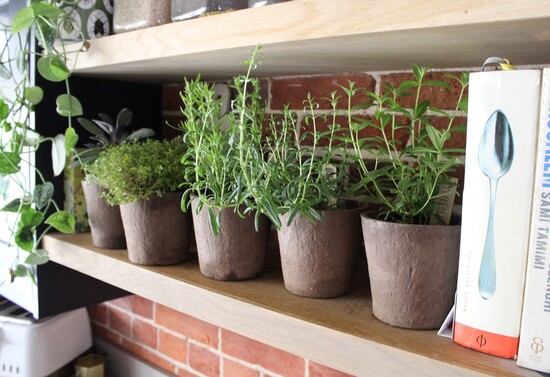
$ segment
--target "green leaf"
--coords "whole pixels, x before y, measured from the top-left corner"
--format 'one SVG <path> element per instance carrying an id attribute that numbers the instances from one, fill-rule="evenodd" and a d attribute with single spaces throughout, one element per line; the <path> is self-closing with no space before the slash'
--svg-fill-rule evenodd
<path id="1" fill-rule="evenodd" d="M 52 150 L 51 148 L 52 163 L 54 176 L 58 176 L 63 170 L 65 166 L 66 158 L 65 143 L 65 139 L 63 134 L 58 134 L 52 141 Z"/>
<path id="2" fill-rule="evenodd" d="M 46 52 L 54 51 L 54 44 L 56 40 L 57 36 L 57 30 L 52 27 L 50 23 L 41 18 L 37 18 L 35 26 L 35 34 L 37 38 L 40 45 L 44 48 Z"/>
<path id="3" fill-rule="evenodd" d="M 24 93 L 23 95 L 25 99 L 26 100 L 32 104 L 35 105 L 41 102 L 43 98 L 44 94 L 43 89 L 37 86 L 31 86 L 29 87 L 24 88 Z"/>
<path id="4" fill-rule="evenodd" d="M 63 61 L 60 56 L 45 56 L 38 59 L 37 66 L 38 70 L 42 77 L 49 81 L 56 82 L 60 82 L 65 80 L 70 77 L 70 72 L 69 70 Z"/>
<path id="5" fill-rule="evenodd" d="M 58 114 L 62 116 L 69 117 L 79 116 L 83 114 L 83 110 L 81 104 L 76 97 L 68 94 L 62 94 L 57 98 L 56 102 L 57 108 L 56 110 Z"/>
<path id="6" fill-rule="evenodd" d="M 90 133 L 95 136 L 105 136 L 105 133 L 96 124 L 89 120 L 84 118 L 78 118 L 77 120 L 79 124 L 83 127 Z"/>
<path id="7" fill-rule="evenodd" d="M 442 148 L 442 136 L 440 132 L 434 127 L 428 124 L 427 126 L 426 124 L 426 130 L 429 138 L 431 142 L 434 146 L 436 148 L 439 150 Z"/>
<path id="8" fill-rule="evenodd" d="M 65 147 L 66 155 L 69 156 L 69 155 L 73 149 L 75 147 L 78 140 L 78 136 L 75 131 L 76 130 L 72 127 L 68 127 L 65 132 Z"/>
<path id="9" fill-rule="evenodd" d="M 43 217 L 43 213 L 32 208 L 29 207 L 24 209 L 21 213 L 20 220 L 20 224 L 21 224 L 32 229 L 36 228 L 42 221 L 44 216 Z"/>
<path id="10" fill-rule="evenodd" d="M 54 190 L 54 185 L 50 182 L 45 182 L 44 184 L 36 186 L 33 193 L 33 202 L 39 210 L 46 206 L 53 196 Z"/>
<path id="11" fill-rule="evenodd" d="M 49 216 L 45 223 L 52 226 L 57 230 L 64 233 L 73 233 L 75 225 L 75 220 L 73 216 L 69 213 L 65 211 L 59 211 Z"/>
<path id="12" fill-rule="evenodd" d="M 30 7 L 25 7 L 20 10 L 14 17 L 11 29 L 13 33 L 17 33 L 23 30 L 27 29 L 31 27 L 34 21 L 35 17 L 33 9 Z"/>
<path id="13" fill-rule="evenodd" d="M 19 226 L 15 235 L 15 242 L 17 246 L 24 250 L 29 252 L 33 250 L 34 244 L 34 229 L 30 227 L 26 226 Z"/>
<path id="14" fill-rule="evenodd" d="M 42 249 L 38 249 L 27 257 L 24 262 L 31 265 L 41 265 L 47 263 L 49 260 L 48 252 L 46 250 Z"/>
<path id="15" fill-rule="evenodd" d="M 40 16 L 52 18 L 56 18 L 62 15 L 64 13 L 63 12 L 59 7 L 45 3 L 41 2 L 33 5 L 32 8 L 35 17 L 36 16 Z"/>
<path id="16" fill-rule="evenodd" d="M 21 199 L 19 198 L 13 200 L 7 204 L 1 209 L 0 208 L 0 212 L 8 212 L 15 213 L 19 212 L 20 208 L 22 207 L 21 204 Z M 23 205 L 23 207 L 24 209 L 26 205 Z"/>
<path id="17" fill-rule="evenodd" d="M 444 88 L 448 88 L 450 87 L 449 84 L 443 81 L 438 80 L 435 80 L 431 81 L 426 81 L 425 84 L 430 86 Z"/>
<path id="18" fill-rule="evenodd" d="M 0 101 L 0 120 L 3 120 L 7 118 L 9 114 L 9 107 L 1 98 Z"/>
<path id="19" fill-rule="evenodd" d="M 14 276 L 19 277 L 23 277 L 27 276 L 28 272 L 29 272 L 27 267 L 21 264 L 18 264 L 12 272 Z"/>
<path id="20" fill-rule="evenodd" d="M 6 174 L 4 175 L 13 174 L 19 172 L 20 168 L 19 169 L 19 164 L 21 160 L 19 154 L 12 152 L 0 152 L 0 174 Z"/>

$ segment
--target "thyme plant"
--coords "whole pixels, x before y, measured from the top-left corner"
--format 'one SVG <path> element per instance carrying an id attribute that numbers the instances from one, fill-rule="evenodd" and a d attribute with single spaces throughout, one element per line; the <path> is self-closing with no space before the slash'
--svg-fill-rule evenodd
<path id="1" fill-rule="evenodd" d="M 143 142 L 126 142 L 103 150 L 95 161 L 87 167 L 87 180 L 93 180 L 107 190 L 101 194 L 110 205 L 118 205 L 141 200 L 148 200 L 154 195 L 162 196 L 168 192 L 177 191 L 183 178 L 183 174 L 179 165 L 181 157 L 185 152 L 185 147 L 180 138 L 169 140 L 160 140 L 147 139 Z"/>
<path id="2" fill-rule="evenodd" d="M 467 100 L 464 96 L 468 83 L 468 74 L 464 73 L 459 77 L 447 75 L 459 85 L 459 96 L 453 111 L 445 111 L 435 107 L 427 100 L 421 100 L 424 89 L 430 87 L 448 88 L 449 84 L 440 80 L 426 80 L 428 68 L 414 65 L 413 70 L 414 80 L 405 80 L 396 87 L 386 83 L 384 92 L 379 95 L 371 91 L 365 91 L 370 102 L 352 108 L 351 99 L 356 93 L 362 90 L 352 83 L 345 89 L 348 99 L 348 107 L 346 112 L 349 124 L 349 140 L 354 149 L 355 161 L 361 176 L 361 180 L 351 187 L 351 192 L 366 195 L 368 200 L 379 205 L 378 217 L 384 220 L 402 223 L 419 224 L 428 224 L 433 216 L 441 223 L 439 199 L 449 193 L 442 188 L 455 185 L 452 175 L 462 162 L 456 155 L 464 153 L 463 149 L 451 148 L 446 146 L 454 132 L 464 132 L 465 126 L 456 124 L 456 115 L 459 110 L 467 111 Z M 374 119 L 364 119 L 353 116 L 353 111 L 359 108 L 374 108 Z M 444 128 L 436 128 L 432 123 L 434 115 L 446 118 L 448 122 Z M 376 136 L 364 138 L 360 137 L 361 131 L 369 126 L 377 130 Z M 413 96 L 413 106 L 408 110 L 399 101 L 406 96 Z M 405 132 L 409 137 L 409 143 L 403 146 L 397 137 L 397 132 Z M 365 162 L 363 151 L 375 160 L 372 168 Z"/>

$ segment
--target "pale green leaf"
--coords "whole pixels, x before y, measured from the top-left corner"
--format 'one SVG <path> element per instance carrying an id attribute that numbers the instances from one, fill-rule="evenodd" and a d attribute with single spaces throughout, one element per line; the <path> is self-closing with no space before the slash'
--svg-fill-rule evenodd
<path id="1" fill-rule="evenodd" d="M 56 110 L 58 114 L 62 116 L 69 117 L 79 116 L 83 114 L 83 110 L 81 104 L 76 97 L 68 94 L 62 94 L 57 98 L 56 103 L 57 106 Z"/>
<path id="2" fill-rule="evenodd" d="M 43 98 L 44 94 L 43 89 L 37 86 L 32 86 L 24 88 L 24 96 L 25 100 L 26 100 L 32 104 L 35 105 L 41 102 Z"/>
<path id="3" fill-rule="evenodd" d="M 39 210 L 45 207 L 52 198 L 54 193 L 54 185 L 50 182 L 46 182 L 41 185 L 36 185 L 33 194 L 33 202 Z"/>
<path id="4" fill-rule="evenodd" d="M 65 211 L 59 211 L 49 216 L 45 223 L 52 226 L 57 230 L 64 233 L 73 233 L 75 226 L 75 220 L 73 216 L 69 213 Z"/>
<path id="5" fill-rule="evenodd" d="M 68 127 L 65 132 L 65 145 L 66 155 L 68 156 L 76 145 L 76 144 L 78 140 L 78 136 L 75 131 L 76 130 L 72 127 Z"/>
<path id="6" fill-rule="evenodd" d="M 24 262 L 30 265 L 41 265 L 47 263 L 49 260 L 48 252 L 43 249 L 39 249 L 34 252 L 28 255 Z"/>

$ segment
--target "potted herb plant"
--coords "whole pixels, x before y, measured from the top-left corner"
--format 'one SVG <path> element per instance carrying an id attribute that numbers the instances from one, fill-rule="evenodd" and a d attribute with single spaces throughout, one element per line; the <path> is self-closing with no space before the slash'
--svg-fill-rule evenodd
<path id="1" fill-rule="evenodd" d="M 127 131 L 132 119 L 132 111 L 124 107 L 118 112 L 115 123 L 108 114 L 99 114 L 100 119 L 90 120 L 83 118 L 77 118 L 78 123 L 91 134 L 91 139 L 97 143 L 84 144 L 84 149 L 74 154 L 74 163 L 72 167 L 81 166 L 86 174 L 87 169 L 97 158 L 102 150 L 129 141 L 133 141 L 153 136 L 154 130 L 147 128 L 142 128 L 131 133 Z M 82 185 L 93 244 L 98 247 L 108 249 L 126 249 L 126 242 L 119 207 L 108 205 L 100 193 L 105 190 L 89 177 L 82 181 Z"/>
<path id="2" fill-rule="evenodd" d="M 188 149 L 183 159 L 186 180 L 191 182 L 182 200 L 182 208 L 185 212 L 191 206 L 200 269 L 203 275 L 218 280 L 243 280 L 257 277 L 264 268 L 270 224 L 258 209 L 251 191 L 261 189 L 264 164 L 261 151 L 262 124 L 265 110 L 260 94 L 260 81 L 250 76 L 259 49 L 255 49 L 249 62 L 247 74 L 234 77 L 234 88 L 237 93 L 229 111 L 225 115 L 222 106 L 223 99 L 218 95 L 214 84 L 202 83 L 198 77 L 195 81 L 186 81 L 185 89 L 181 94 L 183 104 L 182 111 L 186 120 L 180 124 Z"/>
<path id="3" fill-rule="evenodd" d="M 356 258 L 361 248 L 360 209 L 355 201 L 342 200 L 347 190 L 347 173 L 346 144 L 340 138 L 343 128 L 337 121 L 337 98 L 334 92 L 331 97 L 332 111 L 326 115 L 320 115 L 314 111 L 319 107 L 310 95 L 305 101 L 305 116 L 302 133 L 297 116 L 286 108 L 281 116 L 272 116 L 265 145 L 269 169 L 268 180 L 274 206 L 281 215 L 281 222 L 278 237 L 285 288 L 293 294 L 307 297 L 322 298 L 337 297 L 348 293 L 351 288 Z"/>
<path id="4" fill-rule="evenodd" d="M 137 264 L 154 265 L 167 265 L 180 263 L 187 259 L 190 236 L 191 217 L 181 212 L 179 206 L 181 195 L 178 189 L 183 177 L 180 165 L 181 156 L 186 152 L 181 139 L 165 141 L 147 139 L 143 142 L 128 142 L 108 148 L 101 152 L 95 162 L 87 167 L 88 177 L 107 190 L 101 193 L 109 205 L 119 205 L 122 218 L 130 261 Z"/>
<path id="5" fill-rule="evenodd" d="M 460 237 L 460 225 L 448 225 L 448 220 L 444 219 L 444 201 L 453 204 L 456 183 L 453 179 L 453 174 L 462 161 L 456 156 L 464 150 L 447 146 L 453 133 L 465 130 L 456 121 L 457 111 L 466 109 L 465 92 L 468 80 L 467 73 L 459 77 L 450 76 L 458 86 L 459 92 L 454 111 L 447 112 L 433 106 L 426 100 L 422 99 L 424 90 L 431 87 L 449 88 L 445 81 L 427 79 L 427 67 L 413 66 L 413 80 L 405 80 L 396 87 L 386 84 L 385 91 L 379 95 L 373 92 L 366 92 L 370 101 L 361 108 L 374 108 L 374 118 L 365 120 L 352 117 L 352 107 L 347 110 L 350 127 L 350 141 L 355 149 L 357 166 L 362 178 L 351 190 L 363 193 L 377 205 L 377 211 L 362 214 L 362 223 L 372 296 L 374 315 L 381 320 L 395 326 L 419 329 L 437 328 L 441 325 L 453 303 L 456 286 Z M 357 137 L 365 127 L 376 130 L 375 136 L 365 138 Z M 366 151 L 374 160 L 374 167 L 370 169 L 360 155 Z M 395 135 L 399 132 L 405 132 L 409 137 L 409 144 L 403 145 Z M 445 125 L 437 127 L 433 124 L 434 114 L 446 119 Z M 352 83 L 346 90 L 350 99 L 358 90 Z M 407 109 L 402 102 L 406 97 L 412 105 Z"/>

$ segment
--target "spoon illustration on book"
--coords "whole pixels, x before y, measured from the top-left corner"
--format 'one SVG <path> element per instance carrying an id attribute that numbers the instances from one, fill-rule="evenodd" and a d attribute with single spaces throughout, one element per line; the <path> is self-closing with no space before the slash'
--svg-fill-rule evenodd
<path id="1" fill-rule="evenodd" d="M 496 288 L 496 264 L 494 222 L 495 203 L 498 183 L 499 179 L 507 173 L 512 165 L 514 154 L 514 148 L 512 132 L 509 122 L 505 114 L 500 110 L 495 110 L 486 123 L 481 139 L 478 151 L 478 161 L 480 169 L 489 179 L 490 189 L 490 194 L 489 215 L 486 236 L 478 280 L 478 287 L 480 295 L 485 299 L 489 299 L 494 295 Z"/>

